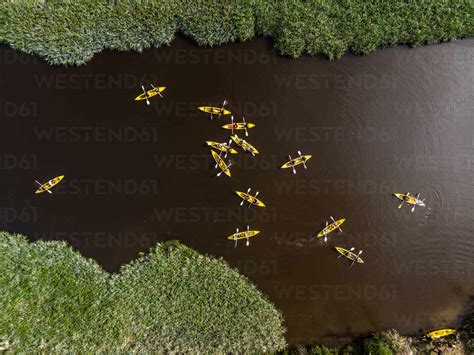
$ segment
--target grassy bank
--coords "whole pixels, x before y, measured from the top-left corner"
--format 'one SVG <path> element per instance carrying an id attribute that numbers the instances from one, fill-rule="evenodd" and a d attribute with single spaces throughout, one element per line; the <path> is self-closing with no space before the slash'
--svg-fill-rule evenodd
<path id="1" fill-rule="evenodd" d="M 92 58 L 94 54 L 106 49 L 141 51 L 146 48 L 170 44 L 177 31 L 187 35 L 203 46 L 213 46 L 229 42 L 248 40 L 257 35 L 272 36 L 276 48 L 281 54 L 296 57 L 306 53 L 312 55 L 322 54 L 330 58 L 338 58 L 346 51 L 362 54 L 369 53 L 377 47 L 386 47 L 401 44 L 419 45 L 472 36 L 474 32 L 473 2 L 469 0 L 429 0 L 417 1 L 395 0 L 366 1 L 352 0 L 248 0 L 226 1 L 190 0 L 107 1 L 101 0 L 52 1 L 13 0 L 0 2 L 0 42 L 6 43 L 23 52 L 37 54 L 52 64 L 83 64 Z"/>
<path id="2" fill-rule="evenodd" d="M 434 340 L 427 338 L 424 334 L 410 337 L 400 335 L 397 330 L 391 329 L 377 333 L 365 338 L 354 339 L 348 344 L 340 348 L 331 348 L 324 345 L 316 344 L 304 346 L 291 347 L 278 354 L 285 355 L 360 355 L 399 355 L 422 354 L 465 355 L 469 355 L 474 354 L 474 298 L 472 298 L 469 306 L 470 310 L 464 317 L 457 334 L 447 337 Z"/>
<path id="3" fill-rule="evenodd" d="M 7 348 L 16 352 L 42 351 L 47 352 L 182 352 L 257 352 L 274 351 L 285 347 L 281 315 L 251 283 L 228 266 L 224 261 L 203 256 L 181 244 L 171 242 L 158 245 L 146 255 L 123 267 L 117 275 L 110 275 L 102 270 L 96 262 L 85 258 L 62 242 L 42 242 L 30 243 L 22 236 L 0 233 L 0 326 L 0 348 Z"/>

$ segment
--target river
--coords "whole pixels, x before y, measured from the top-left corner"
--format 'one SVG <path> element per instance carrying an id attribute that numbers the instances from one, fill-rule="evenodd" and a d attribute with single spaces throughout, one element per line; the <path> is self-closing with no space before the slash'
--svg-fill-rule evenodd
<path id="1" fill-rule="evenodd" d="M 0 47 L 1 73 L 1 223 L 4 230 L 27 235 L 33 240 L 65 240 L 84 255 L 96 260 L 111 273 L 160 241 L 176 239 L 201 252 L 223 258 L 258 286 L 284 314 L 289 343 L 328 341 L 341 336 L 362 335 L 392 326 L 408 334 L 456 324 L 458 314 L 473 291 L 474 261 L 473 217 L 474 201 L 473 39 L 413 49 L 400 46 L 361 57 L 348 54 L 336 61 L 311 56 L 293 60 L 275 55 L 268 40 L 260 39 L 213 48 L 200 48 L 181 36 L 169 47 L 136 53 L 103 52 L 82 67 L 52 67 L 35 57 L 21 54 L 5 46 Z M 247 138 L 261 153 L 255 157 L 241 152 L 233 157 L 232 177 L 217 176 L 205 140 L 228 141 L 230 132 L 219 127 L 230 120 L 226 117 L 212 120 L 195 107 L 212 104 L 218 106 L 225 97 L 234 115 L 256 124 Z M 427 206 L 411 212 L 408 206 L 399 209 L 392 192 L 420 192 Z M 324 245 L 313 237 L 331 217 L 346 218 L 342 234 L 335 231 Z M 165 85 L 164 98 L 152 98 L 150 106 L 132 99 L 140 93 L 140 84 Z M 298 150 L 313 155 L 306 170 L 300 165 L 296 174 L 279 168 L 290 154 L 295 157 Z M 362 248 L 365 264 L 353 265 L 338 258 L 334 246 Z M 241 207 L 234 190 L 246 191 L 250 186 L 266 204 L 267 208 Z M 226 237 L 246 225 L 262 231 L 260 235 L 235 247 Z M 35 179 L 44 181 L 64 173 L 65 179 L 48 194 L 34 195 Z"/>

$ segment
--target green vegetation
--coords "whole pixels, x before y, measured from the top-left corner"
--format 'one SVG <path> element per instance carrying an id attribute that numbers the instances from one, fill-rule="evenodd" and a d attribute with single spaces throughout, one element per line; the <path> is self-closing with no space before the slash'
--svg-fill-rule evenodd
<path id="1" fill-rule="evenodd" d="M 52 64 L 83 64 L 92 58 L 94 54 L 106 49 L 141 51 L 146 48 L 168 45 L 176 33 L 180 32 L 192 38 L 201 46 L 215 46 L 223 43 L 247 40 L 257 35 L 271 36 L 274 40 L 275 47 L 281 54 L 296 57 L 306 53 L 312 55 L 322 54 L 330 58 L 339 58 L 346 50 L 363 55 L 379 47 L 386 47 L 400 44 L 419 45 L 472 36 L 474 32 L 473 2 L 469 0 L 428 0 L 418 1 L 396 0 L 363 1 L 357 0 L 248 0 L 226 1 L 191 0 L 74 0 L 17 0 L 0 2 L 0 40 L 23 52 L 37 54 Z"/>
<path id="2" fill-rule="evenodd" d="M 460 332 L 461 338 L 466 348 L 468 354 L 474 354 L 474 297 L 471 296 L 470 305 L 470 309 L 468 313 L 463 322 Z"/>
<path id="3" fill-rule="evenodd" d="M 160 243 L 146 255 L 121 268 L 120 273 L 111 276 L 105 272 L 93 261 L 85 258 L 62 242 L 42 242 L 29 243 L 23 236 L 0 233 L 0 305 L 0 349 L 9 349 L 15 352 L 180 352 L 268 352 L 285 348 L 281 315 L 251 283 L 221 260 L 206 257 L 176 242 Z"/>
<path id="4" fill-rule="evenodd" d="M 363 340 L 363 349 L 365 354 L 391 355 L 394 354 L 409 354 L 409 345 L 407 339 L 399 335 L 397 331 L 393 330 L 389 330 L 374 334 L 372 337 Z"/>

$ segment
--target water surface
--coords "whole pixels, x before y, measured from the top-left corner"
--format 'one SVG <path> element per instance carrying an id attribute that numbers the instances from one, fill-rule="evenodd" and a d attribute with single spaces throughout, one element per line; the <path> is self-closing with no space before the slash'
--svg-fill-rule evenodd
<path id="1" fill-rule="evenodd" d="M 336 61 L 310 57 L 292 60 L 274 55 L 265 39 L 211 49 L 201 48 L 180 37 L 170 47 L 138 53 L 104 52 L 82 67 L 52 67 L 36 58 L 20 54 L 4 46 L 0 48 L 1 70 L 1 222 L 5 230 L 28 235 L 32 239 L 65 240 L 87 257 L 95 258 L 106 270 L 113 272 L 159 241 L 177 239 L 203 253 L 222 257 L 256 284 L 284 314 L 288 340 L 293 343 L 327 340 L 334 336 L 363 334 L 393 326 L 408 334 L 451 325 L 473 289 L 474 143 L 473 104 L 473 40 L 468 40 L 414 49 L 398 47 L 362 57 L 348 55 Z M 255 124 L 247 139 L 262 152 L 256 158 L 244 153 L 233 157 L 232 178 L 217 177 L 205 140 L 227 141 L 230 133 L 220 128 L 229 118 L 213 121 L 195 109 L 199 105 L 218 104 L 225 98 L 230 101 L 229 110 Z M 142 84 L 167 85 L 164 99 L 153 99 L 150 106 L 132 101 Z M 313 238 L 331 216 L 347 219 L 343 234 L 335 233 L 325 245 Z M 391 192 L 420 192 L 428 207 L 411 211 L 407 206 L 399 210 Z M 235 190 L 245 191 L 251 186 L 268 206 L 264 209 L 240 207 Z M 306 170 L 299 168 L 296 175 L 278 167 L 299 150 L 313 156 Z M 237 249 L 226 237 L 247 224 L 263 233 Z M 363 248 L 364 265 L 350 265 L 337 257 L 334 246 Z M 62 173 L 67 177 L 51 194 L 34 195 L 35 179 L 45 181 Z"/>

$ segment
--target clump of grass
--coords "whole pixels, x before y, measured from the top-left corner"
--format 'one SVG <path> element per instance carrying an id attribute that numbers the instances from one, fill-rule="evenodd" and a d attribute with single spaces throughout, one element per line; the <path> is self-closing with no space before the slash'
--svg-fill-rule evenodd
<path id="1" fill-rule="evenodd" d="M 375 336 L 363 340 L 363 350 L 364 354 L 390 355 L 394 355 L 395 353 L 385 341 L 376 335 Z"/>
<path id="2" fill-rule="evenodd" d="M 331 59 L 340 57 L 347 51 L 365 55 L 379 47 L 386 47 L 398 44 L 407 44 L 415 46 L 466 37 L 474 35 L 473 4 L 471 0 L 431 0 L 417 1 L 395 0 L 386 1 L 332 0 L 249 0 L 227 1 L 185 0 L 118 0 L 34 1 L 18 0 L 0 2 L 0 40 L 23 52 L 37 54 L 52 64 L 84 64 L 95 54 L 106 48 L 120 50 L 142 50 L 151 46 L 158 47 L 169 44 L 176 33 L 180 32 L 194 39 L 199 45 L 212 46 L 230 42 L 247 40 L 257 35 L 274 37 L 275 47 L 281 54 L 296 57 L 306 54 L 313 55 L 324 55 Z"/>
<path id="3" fill-rule="evenodd" d="M 383 331 L 378 334 L 379 338 L 383 340 L 394 352 L 398 354 L 409 355 L 411 352 L 410 345 L 407 338 L 399 334 L 397 330 L 393 329 Z"/>
<path id="4" fill-rule="evenodd" d="M 377 354 L 386 355 L 393 354 L 408 355 L 413 353 L 409 342 L 407 338 L 399 334 L 397 330 L 393 329 L 389 329 L 375 334 L 370 337 L 363 340 L 363 347 L 364 353 L 371 354 Z"/>
<path id="5" fill-rule="evenodd" d="M 164 352 L 268 352 L 283 349 L 286 345 L 283 335 L 282 316 L 266 298 L 245 278 L 232 269 L 222 260 L 204 256 L 176 242 L 159 244 L 146 255 L 121 268 L 120 273 L 111 275 L 102 270 L 96 262 L 83 257 L 63 242 L 42 242 L 29 243 L 23 236 L 0 233 L 0 303 L 2 307 L 0 314 L 0 341 L 3 347 L 15 352 Z"/>

